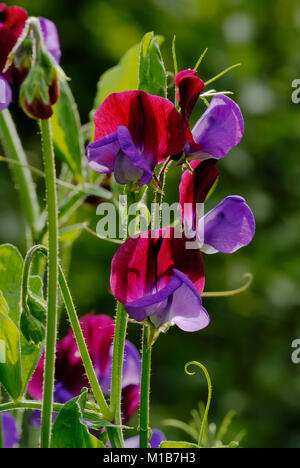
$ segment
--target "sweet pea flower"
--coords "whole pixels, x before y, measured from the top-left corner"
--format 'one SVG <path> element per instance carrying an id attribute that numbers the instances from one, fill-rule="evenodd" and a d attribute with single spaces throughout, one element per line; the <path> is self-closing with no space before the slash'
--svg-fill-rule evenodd
<path id="1" fill-rule="evenodd" d="M 209 317 L 202 305 L 201 296 L 205 285 L 204 267 L 200 250 L 186 250 L 186 238 L 172 228 L 164 228 L 160 230 L 147 232 L 129 239 L 119 248 L 112 260 L 111 278 L 110 282 L 112 291 L 117 300 L 124 304 L 128 314 L 137 321 L 141 322 L 148 318 L 157 329 L 166 324 L 175 324 L 182 330 L 191 332 L 203 329 L 209 324 Z"/>
<path id="2" fill-rule="evenodd" d="M 153 430 L 152 433 L 151 437 L 149 441 L 150 448 L 154 449 L 156 448 L 160 448 L 160 444 L 167 439 L 166 438 L 164 434 L 164 433 L 158 430 Z M 125 447 L 126 449 L 135 448 L 140 448 L 139 443 L 139 436 L 135 436 L 125 440 Z"/>
<path id="3" fill-rule="evenodd" d="M 93 170 L 100 173 L 114 173 L 116 180 L 119 184 L 126 184 L 139 179 L 139 185 L 143 186 L 151 181 L 154 169 L 157 164 L 164 161 L 168 156 L 181 152 L 185 144 L 185 135 L 184 120 L 170 101 L 160 97 L 150 95 L 142 91 L 126 91 L 112 94 L 105 100 L 95 114 L 95 141 L 87 146 L 88 163 Z"/>
<path id="4" fill-rule="evenodd" d="M 4 448 L 14 448 L 17 443 L 18 443 L 19 439 L 19 435 L 16 423 L 14 417 L 9 414 L 5 412 L 0 414 L 0 418 L 2 419 L 2 426 L 3 434 Z"/>
<path id="5" fill-rule="evenodd" d="M 197 204 L 203 204 L 209 192 L 218 176 L 218 171 L 215 166 L 215 161 L 211 159 L 210 160 L 199 162 L 195 161 L 191 163 L 194 170 L 193 176 L 186 170 L 182 176 L 181 183 L 179 188 L 180 194 L 180 203 L 185 231 L 188 237 L 197 239 L 200 244 L 202 252 L 209 254 L 220 252 L 226 254 L 230 254 L 249 244 L 253 239 L 255 232 L 255 222 L 253 214 L 246 202 L 242 197 L 236 196 L 230 196 L 225 199 L 202 218 L 198 219 Z"/>
<path id="6" fill-rule="evenodd" d="M 192 159 L 200 160 L 213 158 L 218 160 L 225 157 L 233 147 L 239 144 L 243 137 L 244 131 L 244 121 L 239 106 L 231 99 L 228 96 L 221 94 L 214 96 L 208 108 L 191 131 L 189 125 L 189 119 L 192 111 L 199 97 L 205 86 L 203 82 L 196 76 L 197 72 L 192 70 L 185 70 L 176 75 L 175 80 L 175 84 L 178 89 L 178 100 L 186 125 L 186 138 L 185 153 Z"/>
<path id="7" fill-rule="evenodd" d="M 87 345 L 99 382 L 104 393 L 109 396 L 112 367 L 112 351 L 114 332 L 114 322 L 109 316 L 88 314 L 80 319 L 80 322 Z M 56 380 L 54 398 L 57 403 L 65 403 L 75 396 L 79 395 L 83 387 L 89 387 L 89 384 L 72 330 L 70 329 L 68 335 L 57 344 L 57 354 L 55 374 Z M 126 341 L 125 348 L 122 387 L 122 412 L 124 422 L 128 421 L 139 407 L 139 397 L 141 366 L 139 353 L 136 349 L 130 342 Z M 29 394 L 35 399 L 40 400 L 42 396 L 44 361 L 44 355 L 40 361 L 28 387 Z"/>

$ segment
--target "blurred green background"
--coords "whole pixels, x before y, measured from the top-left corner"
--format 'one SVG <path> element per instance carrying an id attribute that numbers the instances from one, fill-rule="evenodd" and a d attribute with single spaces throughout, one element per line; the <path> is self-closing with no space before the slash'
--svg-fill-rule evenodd
<path id="1" fill-rule="evenodd" d="M 247 129 L 242 144 L 220 163 L 221 177 L 218 187 L 208 204 L 210 208 L 228 195 L 239 194 L 245 197 L 255 213 L 257 224 L 257 234 L 251 246 L 231 256 L 219 255 L 205 257 L 208 291 L 232 289 L 241 285 L 244 272 L 254 273 L 254 284 L 245 294 L 229 299 L 206 299 L 205 304 L 212 319 L 211 325 L 201 333 L 186 334 L 175 328 L 160 339 L 153 353 L 151 425 L 162 428 L 159 421 L 172 417 L 187 420 L 199 400 L 206 398 L 206 388 L 202 376 L 189 377 L 184 374 L 184 364 L 190 360 L 199 360 L 207 366 L 213 382 L 214 390 L 210 419 L 218 423 L 229 409 L 236 409 L 237 416 L 233 423 L 232 436 L 245 427 L 248 433 L 242 443 L 244 447 L 300 447 L 300 367 L 291 362 L 291 342 L 300 336 L 300 294 L 299 241 L 300 161 L 299 157 L 300 107 L 291 102 L 292 81 L 300 77 L 300 6 L 298 0 L 137 0 L 87 0 L 83 1 L 69 0 L 23 0 L 6 3 L 22 5 L 33 15 L 48 17 L 56 22 L 60 35 L 63 54 L 61 63 L 67 75 L 72 78 L 71 86 L 78 104 L 83 123 L 87 122 L 100 74 L 116 63 L 128 48 L 139 41 L 144 33 L 153 30 L 166 38 L 162 48 L 167 68 L 172 71 L 171 46 L 173 34 L 177 36 L 178 63 L 181 69 L 192 67 L 205 47 L 209 51 L 199 71 L 201 78 L 207 80 L 231 64 L 241 61 L 243 66 L 218 81 L 215 86 L 219 90 L 232 90 L 244 114 Z M 115 248 L 84 233 L 75 243 L 70 273 L 70 283 L 80 315 L 92 311 L 114 315 L 114 301 L 108 292 L 110 261 Z M 0 241 L 16 243 L 24 253 L 24 232 L 18 198 L 8 170 L 2 163 L 0 177 Z M 17 108 L 13 109 L 31 164 L 41 166 L 37 124 L 25 118 Z M 168 195 L 177 201 L 178 172 L 173 168 L 169 181 L 171 188 Z M 137 326 L 131 324 L 128 337 L 139 347 L 140 339 Z M 165 428 L 168 438 L 184 439 L 184 434 Z M 94 216 L 95 207 L 85 207 L 85 215 Z"/>

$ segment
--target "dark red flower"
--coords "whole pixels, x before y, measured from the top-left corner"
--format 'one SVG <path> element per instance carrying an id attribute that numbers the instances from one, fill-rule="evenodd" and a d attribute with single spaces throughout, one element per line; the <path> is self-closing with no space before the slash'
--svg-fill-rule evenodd
<path id="1" fill-rule="evenodd" d="M 23 30 L 28 16 L 27 12 L 23 8 L 16 6 L 8 6 L 2 2 L 0 5 L 0 72 L 2 71 L 6 63 L 8 55 L 17 41 Z M 10 68 L 3 76 L 10 82 L 12 69 Z"/>

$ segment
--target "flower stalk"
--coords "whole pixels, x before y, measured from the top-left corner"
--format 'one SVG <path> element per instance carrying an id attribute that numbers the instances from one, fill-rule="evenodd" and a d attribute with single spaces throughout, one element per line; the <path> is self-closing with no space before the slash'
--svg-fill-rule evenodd
<path id="1" fill-rule="evenodd" d="M 42 120 L 40 123 L 41 127 L 44 161 L 46 180 L 46 196 L 48 215 L 49 248 L 48 255 L 48 271 L 47 314 L 46 336 L 45 359 L 44 377 L 43 400 L 41 424 L 41 448 L 50 448 L 51 432 L 51 422 L 53 407 L 53 398 L 55 363 L 56 338 L 57 328 L 57 310 L 58 288 L 58 269 L 59 253 L 58 230 L 58 216 L 56 186 L 55 162 L 52 138 L 51 120 Z"/>
<path id="2" fill-rule="evenodd" d="M 141 388 L 140 416 L 140 448 L 148 448 L 149 442 L 149 424 L 150 402 L 150 390 L 151 368 L 151 358 L 152 348 L 148 344 L 149 327 L 143 326 L 142 360 Z"/>
<path id="3" fill-rule="evenodd" d="M 122 393 L 122 380 L 124 357 L 124 350 L 127 327 L 128 317 L 123 305 L 118 302 L 117 305 L 117 309 L 115 325 L 115 332 L 113 352 L 112 374 L 111 389 L 111 408 L 114 423 L 119 426 L 122 425 L 121 403 Z M 114 434 L 112 436 L 110 428 L 109 433 L 110 437 L 114 437 L 117 448 L 124 447 L 124 440 L 122 431 L 119 427 L 118 429 L 113 429 Z"/>

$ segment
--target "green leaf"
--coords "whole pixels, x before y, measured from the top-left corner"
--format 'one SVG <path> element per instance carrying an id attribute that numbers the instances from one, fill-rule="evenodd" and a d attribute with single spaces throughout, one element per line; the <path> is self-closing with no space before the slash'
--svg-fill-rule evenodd
<path id="1" fill-rule="evenodd" d="M 19 344 L 20 333 L 17 327 L 9 316 L 9 307 L 3 296 L 2 292 L 0 292 L 0 341 L 1 345 L 0 368 L 0 381 L 13 399 L 17 399 L 20 395 L 22 390 L 22 383 L 21 368 Z"/>
<path id="2" fill-rule="evenodd" d="M 159 40 L 161 43 L 162 39 L 155 36 L 153 32 L 149 32 L 143 38 L 141 44 L 140 52 L 139 83 L 138 88 L 150 94 L 167 98 L 167 76 L 159 46 Z"/>
<path id="3" fill-rule="evenodd" d="M 103 447 L 103 443 L 90 434 L 86 426 L 82 423 L 83 417 L 83 413 L 86 402 L 88 390 L 86 388 L 82 390 L 81 395 L 72 399 L 64 405 L 55 421 L 53 428 L 53 432 L 51 444 L 51 448 L 98 448 Z"/>
<path id="4" fill-rule="evenodd" d="M 108 96 L 112 93 L 120 92 L 130 90 L 138 90 L 139 59 L 140 45 L 139 43 L 128 50 L 126 54 L 123 56 L 118 65 L 108 70 L 103 74 L 101 76 L 97 86 L 97 92 L 94 104 L 94 110 L 96 110 Z"/>
<path id="5" fill-rule="evenodd" d="M 17 248 L 9 244 L 0 245 L 0 288 L 7 303 L 9 318 L 12 320 L 18 331 L 18 349 L 20 353 L 19 359 L 21 363 L 23 384 L 18 397 L 25 393 L 29 381 L 34 371 L 42 352 L 42 345 L 37 346 L 33 344 L 29 344 L 23 335 L 19 333 L 20 315 L 21 283 L 22 279 L 23 261 L 22 257 Z M 42 283 L 40 277 L 34 277 L 30 279 L 30 288 L 32 292 L 42 298 Z"/>
<path id="6" fill-rule="evenodd" d="M 199 448 L 199 446 L 195 444 L 187 442 L 168 441 L 165 441 L 161 443 L 160 448 Z"/>
<path id="7" fill-rule="evenodd" d="M 81 133 L 81 125 L 78 110 L 70 88 L 66 81 L 62 80 L 60 83 L 60 97 L 54 108 L 54 112 L 52 119 L 53 135 L 54 143 L 58 153 L 66 164 L 68 165 L 78 182 L 82 182 L 82 158 L 84 155 L 84 145 Z"/>
<path id="8" fill-rule="evenodd" d="M 21 280 L 22 276 L 23 261 L 22 257 L 17 248 L 9 244 L 0 245 L 0 289 L 2 292 L 8 305 L 9 311 L 9 315 L 17 327 L 19 327 L 20 301 Z"/>

